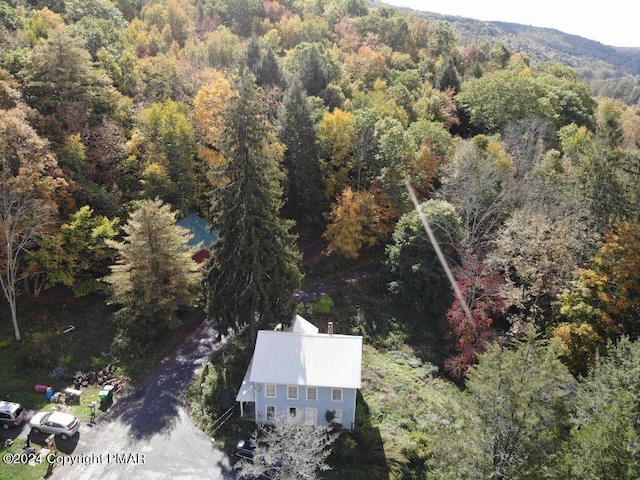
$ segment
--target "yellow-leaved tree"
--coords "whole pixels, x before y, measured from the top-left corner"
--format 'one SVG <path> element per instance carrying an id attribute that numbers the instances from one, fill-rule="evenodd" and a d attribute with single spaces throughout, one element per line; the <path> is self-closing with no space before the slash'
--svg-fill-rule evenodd
<path id="1" fill-rule="evenodd" d="M 196 121 L 197 133 L 199 138 L 198 147 L 198 156 L 212 166 L 221 163 L 220 149 L 219 142 L 224 136 L 224 126 L 223 111 L 238 97 L 238 93 L 233 89 L 227 77 L 223 73 L 212 69 L 210 82 L 199 90 L 194 99 L 194 112 Z"/>
<path id="2" fill-rule="evenodd" d="M 607 339 L 623 334 L 637 339 L 640 333 L 640 250 L 640 224 L 629 222 L 619 222 L 606 232 L 598 252 L 593 258 L 587 268 L 579 270 L 573 288 L 561 296 L 562 305 L 561 313 L 569 322 L 560 325 L 556 333 L 564 342 L 567 348 L 566 356 L 574 363 L 572 367 L 577 371 L 583 371 L 588 366 L 593 364 L 597 353 L 604 347 Z"/>
<path id="3" fill-rule="evenodd" d="M 329 241 L 328 251 L 338 253 L 344 257 L 354 259 L 359 256 L 362 248 L 374 246 L 385 234 L 383 208 L 378 205 L 373 194 L 367 191 L 355 192 L 348 186 L 337 199 L 336 203 L 332 204 L 332 209 L 328 216 L 329 224 L 323 236 Z"/>
<path id="4" fill-rule="evenodd" d="M 326 181 L 326 194 L 331 199 L 350 185 L 349 176 L 355 165 L 353 154 L 356 131 L 354 117 L 352 113 L 337 108 L 332 112 L 327 112 L 321 121 L 318 130 L 318 141 L 320 145 L 322 164 Z"/>

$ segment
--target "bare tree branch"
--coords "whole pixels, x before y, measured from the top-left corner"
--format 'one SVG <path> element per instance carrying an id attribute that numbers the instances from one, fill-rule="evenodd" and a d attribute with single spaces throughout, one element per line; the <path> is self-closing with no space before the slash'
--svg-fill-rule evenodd
<path id="1" fill-rule="evenodd" d="M 54 220 L 53 208 L 48 204 L 40 200 L 30 191 L 19 190 L 5 173 L 0 180 L 0 285 L 10 306 L 16 341 L 21 339 L 17 318 L 17 311 L 16 300 L 19 293 L 18 287 L 19 281 L 25 277 L 26 273 L 22 259 L 47 231 Z"/>
<path id="2" fill-rule="evenodd" d="M 239 473 L 239 478 L 254 478 L 262 475 L 273 480 L 316 480 L 319 472 L 329 470 L 329 466 L 324 462 L 330 453 L 330 446 L 336 439 L 338 434 L 332 431 L 331 427 L 324 426 L 318 427 L 308 424 L 287 422 L 285 418 L 280 420 L 271 425 L 258 424 L 258 428 L 251 439 L 255 446 L 253 460 L 242 460 L 238 463 Z"/>

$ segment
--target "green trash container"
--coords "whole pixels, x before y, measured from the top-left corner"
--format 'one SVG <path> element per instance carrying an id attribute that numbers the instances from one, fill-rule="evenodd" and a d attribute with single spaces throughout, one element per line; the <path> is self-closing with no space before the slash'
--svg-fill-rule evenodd
<path id="1" fill-rule="evenodd" d="M 107 406 L 108 402 L 108 396 L 109 392 L 104 390 L 99 391 L 100 405 L 101 408 L 105 408 Z"/>
<path id="2" fill-rule="evenodd" d="M 101 408 L 103 408 L 107 406 L 112 402 L 113 398 L 113 391 L 114 387 L 111 385 L 105 385 L 99 393 L 100 402 Z"/>

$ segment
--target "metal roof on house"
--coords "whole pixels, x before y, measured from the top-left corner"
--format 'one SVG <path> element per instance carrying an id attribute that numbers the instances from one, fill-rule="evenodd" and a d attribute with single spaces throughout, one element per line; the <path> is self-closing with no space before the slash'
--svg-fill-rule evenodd
<path id="1" fill-rule="evenodd" d="M 251 374 L 252 368 L 252 360 L 248 367 L 237 395 L 236 401 L 247 402 L 255 402 L 255 393 L 254 384 L 250 382 L 249 378 Z"/>
<path id="2" fill-rule="evenodd" d="M 285 331 L 303 334 L 319 334 L 319 328 L 312 324 L 308 321 L 299 315 L 296 315 L 293 320 L 292 324 L 289 328 L 285 329 Z"/>
<path id="3" fill-rule="evenodd" d="M 256 342 L 249 380 L 254 383 L 271 383 L 283 385 L 305 385 L 321 387 L 350 388 L 361 388 L 362 338 L 359 336 L 320 334 L 309 334 L 279 331 L 259 331 Z"/>

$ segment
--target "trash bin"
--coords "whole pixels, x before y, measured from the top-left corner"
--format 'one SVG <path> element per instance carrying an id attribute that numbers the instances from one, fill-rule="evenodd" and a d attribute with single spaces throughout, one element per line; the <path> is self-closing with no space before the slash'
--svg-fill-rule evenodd
<path id="1" fill-rule="evenodd" d="M 45 392 L 45 396 L 47 401 L 50 401 L 53 396 L 54 392 L 52 387 L 47 387 Z"/>
<path id="2" fill-rule="evenodd" d="M 104 385 L 102 389 L 103 390 L 107 392 L 108 396 L 109 401 L 113 400 L 113 391 L 115 387 L 112 385 Z"/>
<path id="3" fill-rule="evenodd" d="M 100 403 L 101 407 L 105 407 L 109 405 L 111 402 L 113 398 L 113 391 L 114 387 L 111 385 L 105 385 L 99 393 Z"/>

